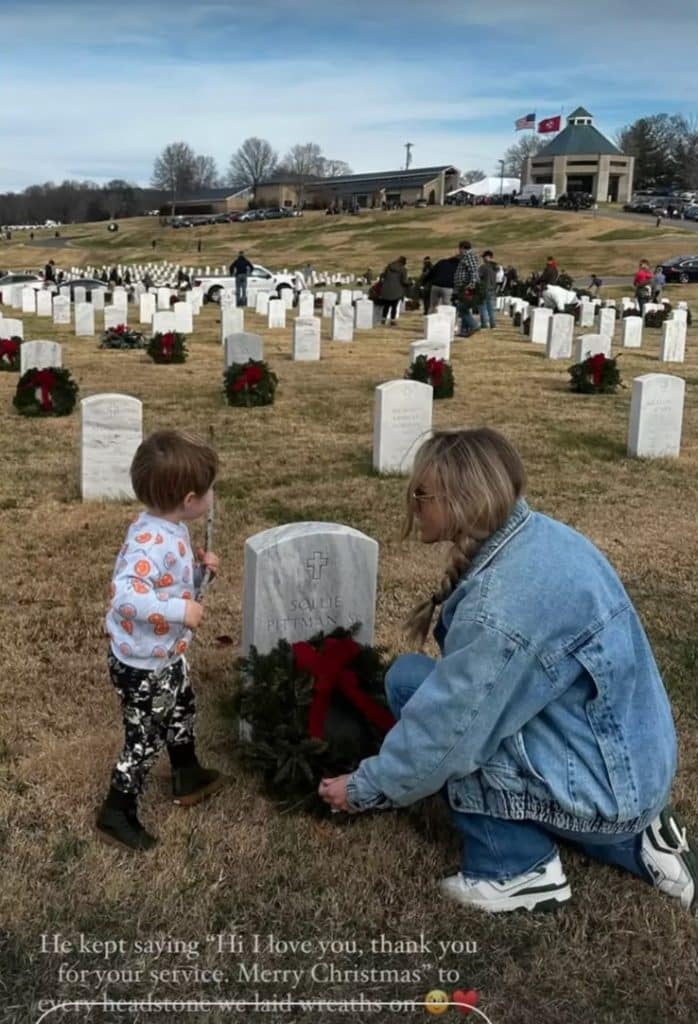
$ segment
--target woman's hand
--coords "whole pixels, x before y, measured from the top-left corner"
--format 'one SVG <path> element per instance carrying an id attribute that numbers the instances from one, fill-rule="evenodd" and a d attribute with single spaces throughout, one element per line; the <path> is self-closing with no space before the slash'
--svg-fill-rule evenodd
<path id="1" fill-rule="evenodd" d="M 353 807 L 348 803 L 347 796 L 347 782 L 350 777 L 348 774 L 330 779 L 322 779 L 319 786 L 318 792 L 320 797 L 332 807 L 335 811 L 343 811 L 350 814 L 359 813 L 360 809 Z"/>

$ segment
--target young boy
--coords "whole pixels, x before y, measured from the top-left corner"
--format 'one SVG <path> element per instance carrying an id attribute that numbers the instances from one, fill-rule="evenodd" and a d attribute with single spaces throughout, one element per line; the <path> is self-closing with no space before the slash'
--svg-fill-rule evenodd
<path id="1" fill-rule="evenodd" d="M 138 447 L 130 469 L 134 492 L 146 508 L 130 527 L 115 566 L 105 627 L 111 639 L 108 661 L 111 680 L 121 699 L 126 742 L 112 772 L 111 785 L 96 822 L 101 839 L 126 849 L 142 851 L 152 848 L 158 840 L 144 829 L 137 817 L 137 799 L 156 756 L 166 744 L 172 768 L 174 803 L 191 806 L 222 786 L 224 779 L 218 772 L 200 767 L 194 745 L 195 700 L 189 681 L 184 653 L 203 616 L 203 606 L 194 598 L 204 570 L 218 571 L 218 557 L 198 549 L 199 565 L 194 564 L 187 523 L 208 514 L 218 463 L 216 452 L 198 437 L 174 430 L 163 430 L 152 434 Z"/>

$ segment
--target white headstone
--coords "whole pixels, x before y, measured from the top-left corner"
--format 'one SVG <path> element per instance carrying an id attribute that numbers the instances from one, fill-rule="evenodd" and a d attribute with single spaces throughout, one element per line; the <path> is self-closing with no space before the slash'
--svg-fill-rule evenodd
<path id="1" fill-rule="evenodd" d="M 670 319 L 663 324 L 659 355 L 659 360 L 669 362 L 684 362 L 685 356 L 686 332 L 687 332 L 686 323 Z"/>
<path id="2" fill-rule="evenodd" d="M 598 354 L 602 354 L 609 358 L 611 357 L 611 341 L 607 336 L 591 334 L 580 336 L 576 339 L 574 351 L 574 358 L 576 363 L 582 362 L 591 356 Z"/>
<path id="3" fill-rule="evenodd" d="M 344 305 L 351 305 L 353 300 L 353 294 L 351 289 L 346 289 L 342 288 L 340 291 L 339 300 L 339 304 Z"/>
<path id="4" fill-rule="evenodd" d="M 152 328 L 153 334 L 160 333 L 172 332 L 176 331 L 175 314 L 168 310 L 166 311 L 156 310 L 152 319 Z"/>
<path id="5" fill-rule="evenodd" d="M 546 354 L 549 359 L 569 359 L 572 355 L 572 349 L 575 326 L 575 318 L 572 314 L 556 313 L 549 320 L 549 327 L 546 348 Z"/>
<path id="6" fill-rule="evenodd" d="M 18 337 L 23 339 L 24 335 L 23 321 L 17 318 L 8 318 L 2 317 L 2 323 L 3 337 Z"/>
<path id="7" fill-rule="evenodd" d="M 688 312 L 687 308 L 677 308 L 672 311 L 671 318 L 674 321 L 683 323 L 687 325 L 688 321 Z M 39 295 L 42 293 L 38 293 Z"/>
<path id="8" fill-rule="evenodd" d="M 189 334 L 193 333 L 193 313 L 191 305 L 184 301 L 179 301 L 173 304 L 173 310 L 175 317 L 175 330 L 180 333 L 185 334 Z"/>
<path id="9" fill-rule="evenodd" d="M 58 295 L 53 298 L 52 306 L 53 310 L 53 323 L 57 325 L 66 324 L 70 324 L 71 320 L 71 306 L 70 299 L 62 295 Z"/>
<path id="10" fill-rule="evenodd" d="M 261 336 L 248 332 L 232 333 L 225 339 L 224 354 L 226 368 L 234 363 L 245 364 L 250 360 L 263 361 L 263 340 Z"/>
<path id="11" fill-rule="evenodd" d="M 75 286 L 73 293 L 73 300 L 76 305 L 79 303 L 83 303 L 87 301 L 87 289 L 83 286 Z"/>
<path id="12" fill-rule="evenodd" d="M 285 327 L 286 313 L 286 307 L 282 299 L 272 298 L 268 302 L 267 325 L 270 329 Z"/>
<path id="13" fill-rule="evenodd" d="M 112 295 L 112 306 L 120 308 L 126 312 L 128 305 L 128 294 L 125 288 L 118 286 L 114 288 Z"/>
<path id="14" fill-rule="evenodd" d="M 540 307 L 533 307 L 530 311 L 530 320 L 528 338 L 531 343 L 544 345 L 547 344 L 549 323 L 553 313 L 550 308 Z"/>
<path id="15" fill-rule="evenodd" d="M 49 290 L 42 290 L 37 292 L 36 301 L 36 314 L 39 316 L 50 317 L 52 314 L 52 296 Z"/>
<path id="16" fill-rule="evenodd" d="M 331 339 L 334 341 L 349 342 L 353 341 L 354 320 L 354 312 L 352 304 L 338 304 L 333 307 L 332 314 L 332 322 Z"/>
<path id="17" fill-rule="evenodd" d="M 242 638 L 242 649 L 245 654 L 253 644 L 262 653 L 268 653 L 282 638 L 291 643 L 307 640 L 319 631 L 328 633 L 338 627 L 348 628 L 356 623 L 361 623 L 356 638 L 359 643 L 373 644 L 378 556 L 378 544 L 363 533 L 341 524 L 318 522 L 299 522 L 269 529 L 251 537 L 245 542 Z"/>
<path id="18" fill-rule="evenodd" d="M 76 336 L 92 336 L 95 332 L 95 321 L 94 310 L 91 303 L 83 302 L 81 303 L 76 303 L 74 307 L 75 319 L 75 332 Z"/>
<path id="19" fill-rule="evenodd" d="M 332 314 L 332 310 L 337 302 L 337 296 L 336 292 L 329 291 L 325 291 L 322 296 L 322 318 L 330 318 Z"/>
<path id="20" fill-rule="evenodd" d="M 372 329 L 374 325 L 374 303 L 368 299 L 358 299 L 355 304 L 355 329 L 359 330 Z"/>
<path id="21" fill-rule="evenodd" d="M 448 320 L 450 327 L 450 337 L 452 341 L 455 331 L 457 316 L 457 312 L 456 307 L 450 304 L 443 303 L 437 307 L 436 314 L 437 315 Z"/>
<path id="22" fill-rule="evenodd" d="M 26 286 L 22 288 L 21 295 L 21 308 L 23 313 L 35 314 L 36 310 L 36 293 L 33 288 Z"/>
<path id="23" fill-rule="evenodd" d="M 305 318 L 314 316 L 314 296 L 312 292 L 307 290 L 300 291 L 298 306 L 298 317 Z"/>
<path id="24" fill-rule="evenodd" d="M 156 297 L 151 293 L 145 293 L 140 296 L 140 314 L 139 319 L 141 324 L 151 324 L 156 307 Z M 106 316 L 106 307 L 105 314 Z"/>
<path id="25" fill-rule="evenodd" d="M 615 304 L 613 308 L 609 307 L 604 307 L 599 312 L 599 334 L 607 338 L 612 341 L 615 327 L 616 317 Z"/>
<path id="26" fill-rule="evenodd" d="M 28 369 L 42 369 L 62 366 L 62 349 L 60 344 L 49 340 L 25 341 L 20 347 L 20 373 L 24 374 Z M 17 332 L 9 332 L 13 335 Z"/>
<path id="27" fill-rule="evenodd" d="M 450 355 L 450 345 L 440 341 L 429 341 L 420 339 L 410 344 L 410 360 L 408 365 L 410 365 L 420 356 L 425 356 L 428 358 L 434 358 L 448 360 Z"/>
<path id="28" fill-rule="evenodd" d="M 221 340 L 224 345 L 226 337 L 232 334 L 244 332 L 244 308 L 233 306 L 227 304 L 220 307 L 221 319 Z"/>
<path id="29" fill-rule="evenodd" d="M 448 318 L 437 313 L 427 315 L 423 317 L 425 337 L 427 341 L 443 342 L 450 343 L 452 335 L 450 322 Z"/>
<path id="30" fill-rule="evenodd" d="M 317 317 L 297 317 L 293 324 L 293 340 L 292 357 L 294 361 L 314 361 L 320 359 L 321 351 L 321 320 Z"/>
<path id="31" fill-rule="evenodd" d="M 373 467 L 380 473 L 410 474 L 414 458 L 419 445 L 430 435 L 432 422 L 433 389 L 429 384 L 408 380 L 394 380 L 378 386 L 375 391 L 373 434 Z"/>
<path id="32" fill-rule="evenodd" d="M 293 289 L 289 287 L 280 289 L 280 297 L 286 309 L 288 310 L 293 308 L 294 298 L 294 294 Z"/>
<path id="33" fill-rule="evenodd" d="M 170 310 L 170 299 L 172 292 L 170 288 L 166 287 L 159 287 L 157 290 L 157 310 Z"/>
<path id="34" fill-rule="evenodd" d="M 95 311 L 103 311 L 105 307 L 105 289 L 96 286 L 91 289 L 91 296 L 90 300 Z"/>
<path id="35" fill-rule="evenodd" d="M 681 438 L 685 384 L 684 379 L 671 375 L 650 373 L 634 378 L 631 401 L 628 440 L 628 454 L 632 457 L 674 457 L 679 455 Z"/>
<path id="36" fill-rule="evenodd" d="M 268 312 L 268 307 L 270 296 L 268 292 L 259 291 L 256 293 L 255 306 L 255 312 L 259 315 L 267 316 Z"/>
<path id="37" fill-rule="evenodd" d="M 142 403 L 137 398 L 117 393 L 105 393 L 91 396 L 81 401 L 81 492 L 82 500 L 127 500 L 135 497 L 130 480 L 130 466 L 135 452 L 142 440 Z"/>
<path id="38" fill-rule="evenodd" d="M 581 302 L 580 311 L 580 316 L 579 325 L 582 327 L 593 326 L 596 306 L 593 302 L 588 302 L 583 298 Z"/>
<path id="39" fill-rule="evenodd" d="M 104 314 L 104 327 L 105 331 L 118 326 L 122 324 L 127 325 L 127 318 L 125 313 L 121 308 L 105 307 Z"/>
<path id="40" fill-rule="evenodd" d="M 642 316 L 625 316 L 622 321 L 622 344 L 624 348 L 640 348 L 642 343 L 643 321 Z"/>

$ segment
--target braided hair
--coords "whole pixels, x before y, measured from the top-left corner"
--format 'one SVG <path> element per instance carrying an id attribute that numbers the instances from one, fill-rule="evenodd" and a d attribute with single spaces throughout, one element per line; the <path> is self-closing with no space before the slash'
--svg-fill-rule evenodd
<path id="1" fill-rule="evenodd" d="M 511 443 L 502 435 L 489 427 L 436 431 L 417 451 L 407 494 L 407 510 L 404 535 L 408 536 L 413 530 L 417 519 L 414 492 L 428 478 L 431 482 L 428 488 L 442 504 L 446 519 L 443 539 L 453 542 L 444 573 L 437 589 L 412 609 L 405 623 L 406 631 L 412 640 L 423 644 L 429 632 L 435 609 L 451 595 L 482 544 L 506 522 L 524 489 L 525 475 L 520 457 Z"/>

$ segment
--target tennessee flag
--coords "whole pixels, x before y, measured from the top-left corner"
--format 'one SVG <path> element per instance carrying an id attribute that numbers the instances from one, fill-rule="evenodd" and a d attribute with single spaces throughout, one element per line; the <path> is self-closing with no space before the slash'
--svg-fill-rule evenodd
<path id="1" fill-rule="evenodd" d="M 541 134 L 560 131 L 561 121 L 561 115 L 556 116 L 541 120 L 538 124 L 537 132 Z"/>

